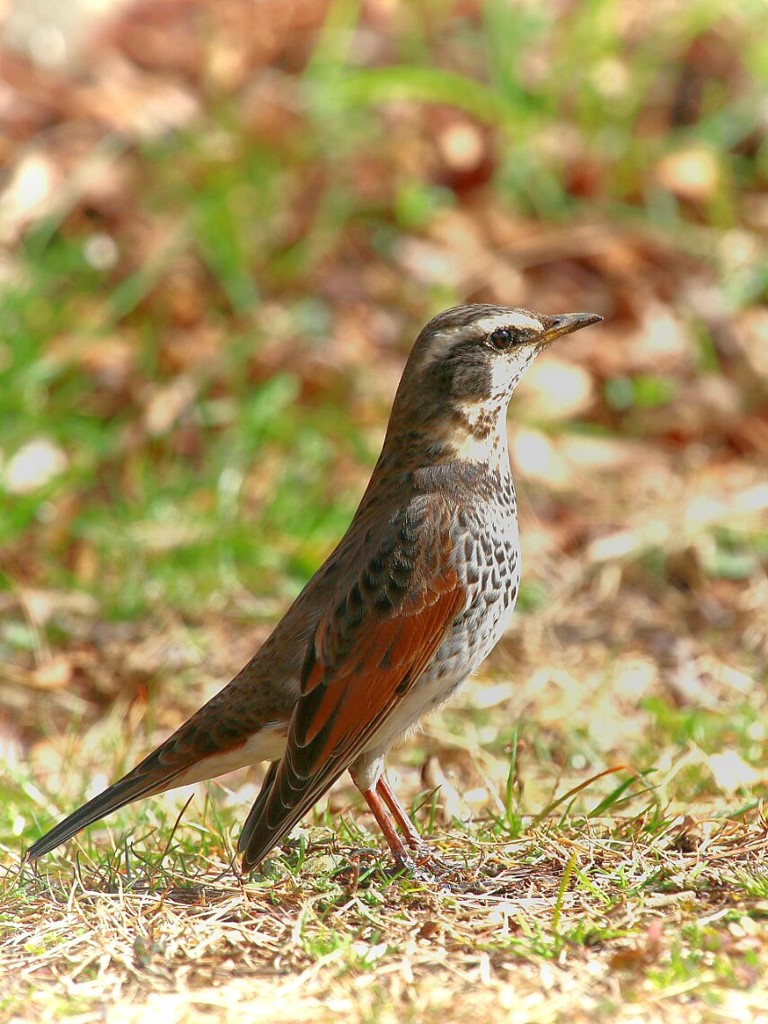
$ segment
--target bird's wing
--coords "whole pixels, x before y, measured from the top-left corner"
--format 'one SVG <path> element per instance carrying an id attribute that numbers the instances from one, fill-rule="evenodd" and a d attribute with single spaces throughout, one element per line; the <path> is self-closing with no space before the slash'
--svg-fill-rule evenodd
<path id="1" fill-rule="evenodd" d="M 302 692 L 290 722 L 285 754 L 246 823 L 238 845 L 246 869 L 254 866 L 275 846 L 366 747 L 379 728 L 415 684 L 466 602 L 466 592 L 453 565 L 448 508 L 443 505 L 407 510 L 393 520 L 382 543 L 352 583 L 331 601 L 329 611 L 321 618 L 308 649 L 302 677 Z"/>

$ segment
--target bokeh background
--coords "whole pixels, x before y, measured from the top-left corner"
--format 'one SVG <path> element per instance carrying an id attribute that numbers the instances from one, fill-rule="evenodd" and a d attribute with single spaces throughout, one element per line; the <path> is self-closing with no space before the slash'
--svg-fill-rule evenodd
<path id="1" fill-rule="evenodd" d="M 0 29 L 0 242 L 0 720 L 9 769 L 5 811 L 12 842 L 26 842 L 57 814 L 129 765 L 237 670 L 344 530 L 376 457 L 393 392 L 412 339 L 431 314 L 460 301 L 502 302 L 551 312 L 598 310 L 606 322 L 546 354 L 514 401 L 509 427 L 523 513 L 525 578 L 518 617 L 487 675 L 399 755 L 413 795 L 442 783 L 441 814 L 498 811 L 513 797 L 538 810 L 554 791 L 619 763 L 656 773 L 636 800 L 706 803 L 762 791 L 766 761 L 765 688 L 768 647 L 768 310 L 767 17 L 763 2 L 712 0 L 649 3 L 404 0 L 126 0 L 122 4 L 5 4 Z"/>
<path id="2" fill-rule="evenodd" d="M 0 4 L 0 1018 L 18 1020 L 223 1022 L 508 1020 L 511 1024 L 765 1021 L 766 824 L 760 807 L 768 782 L 768 259 L 768 8 L 763 0 L 12 0 Z M 260 782 L 258 766 L 193 793 L 178 792 L 125 809 L 21 874 L 19 854 L 53 822 L 134 764 L 240 668 L 346 527 L 378 452 L 392 395 L 412 340 L 431 314 L 463 300 L 500 302 L 555 313 L 588 309 L 606 320 L 547 352 L 515 396 L 508 425 L 522 514 L 524 582 L 513 626 L 476 681 L 390 758 L 395 784 L 432 842 L 499 892 L 450 892 L 387 876 L 387 856 L 352 787 L 342 779 L 282 853 L 241 886 L 231 868 L 239 826 Z"/>

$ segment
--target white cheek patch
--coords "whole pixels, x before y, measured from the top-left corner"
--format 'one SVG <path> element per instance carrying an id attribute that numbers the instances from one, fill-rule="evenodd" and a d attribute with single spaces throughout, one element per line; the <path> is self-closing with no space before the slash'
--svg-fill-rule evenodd
<path id="1" fill-rule="evenodd" d="M 491 375 L 492 396 L 498 400 L 511 395 L 519 381 L 538 354 L 539 348 L 532 346 L 525 346 L 514 352 L 510 358 L 499 358 L 492 364 Z"/>
<path id="2" fill-rule="evenodd" d="M 517 371 L 516 360 L 496 359 L 491 365 L 491 380 L 492 396 L 498 396 L 504 394 L 509 388 L 511 380 Z"/>
<path id="3" fill-rule="evenodd" d="M 500 314 L 490 315 L 477 321 L 479 328 L 486 333 L 491 333 L 494 329 L 507 327 L 522 330 L 533 330 L 539 332 L 543 331 L 543 324 L 536 316 L 523 311 L 519 310 Z"/>
<path id="4" fill-rule="evenodd" d="M 538 354 L 538 349 L 533 346 L 522 348 L 510 358 L 498 358 L 490 365 L 491 379 L 491 391 L 487 399 L 480 401 L 468 401 L 457 404 L 468 424 L 473 427 L 486 413 L 488 403 L 503 403 L 500 407 L 501 423 L 506 419 L 506 405 L 517 384 Z"/>

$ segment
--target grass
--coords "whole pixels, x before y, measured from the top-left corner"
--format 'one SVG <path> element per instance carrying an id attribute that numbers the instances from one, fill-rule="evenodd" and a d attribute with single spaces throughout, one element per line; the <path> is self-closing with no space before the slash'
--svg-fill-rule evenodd
<path id="1" fill-rule="evenodd" d="M 759 802 L 740 796 L 724 801 L 703 748 L 729 749 L 728 736 L 679 730 L 662 740 L 654 730 L 659 709 L 625 724 L 635 736 L 639 718 L 656 750 L 656 769 L 639 776 L 620 769 L 603 774 L 555 765 L 551 759 L 560 743 L 570 743 L 573 760 L 585 747 L 564 724 L 555 739 L 530 715 L 513 754 L 497 743 L 472 755 L 483 759 L 473 779 L 517 779 L 473 798 L 469 784 L 460 791 L 485 806 L 469 827 L 445 817 L 454 772 L 434 801 L 399 758 L 400 791 L 412 791 L 417 820 L 442 854 L 462 867 L 454 889 L 394 875 L 380 841 L 346 786 L 336 789 L 326 807 L 252 877 L 239 879 L 233 854 L 244 807 L 255 792 L 250 776 L 231 778 L 188 806 L 187 793 L 175 793 L 125 809 L 21 875 L 11 852 L 23 835 L 33 837 L 59 812 L 85 796 L 84 785 L 104 768 L 103 746 L 91 742 L 77 776 L 67 771 L 68 751 L 48 771 L 61 782 L 43 820 L 39 809 L 47 798 L 31 788 L 26 771 L 5 787 L 2 833 L 18 835 L 9 849 L 0 907 L 8 1014 L 52 1013 L 51 993 L 67 991 L 66 1012 L 92 1012 L 88 992 L 108 993 L 120 984 L 122 1013 L 137 1015 L 167 1004 L 180 1020 L 193 1019 L 201 1004 L 228 1020 L 221 990 L 251 1020 L 268 1012 L 251 1001 L 262 997 L 280 1020 L 302 1019 L 329 998 L 359 1019 L 387 1019 L 399 1012 L 430 1018 L 475 1010 L 490 1016 L 499 1005 L 515 1020 L 632 1020 L 633 1007 L 654 1008 L 666 1019 L 735 1020 L 761 1009 L 765 935 L 762 922 L 768 907 L 763 883 L 765 826 Z M 433 722 L 423 739 L 455 764 L 457 752 Z M 750 732 L 748 710 L 730 710 L 734 732 Z M 480 729 L 497 720 L 499 708 L 474 716 Z M 114 728 L 108 728 L 101 742 L 114 743 Z M 664 769 L 658 761 L 671 754 L 676 761 Z M 717 717 L 699 712 L 703 724 Z M 486 683 L 471 686 L 480 696 Z"/>
<path id="2" fill-rule="evenodd" d="M 10 241 L 0 301 L 0 710 L 5 768 L 0 784 L 0 1020 L 324 1021 L 342 1015 L 354 1021 L 742 1021 L 767 1015 L 765 914 L 766 600 L 764 297 L 766 293 L 763 5 L 690 0 L 651 16 L 639 5 L 595 0 L 568 8 L 492 2 L 461 16 L 436 3 L 404 5 L 383 22 L 346 0 L 260 65 L 247 46 L 264 43 L 233 1 L 227 26 L 199 0 L 200 65 L 177 74 L 178 25 L 169 5 L 161 74 L 129 57 L 137 77 L 92 118 L 74 81 L 33 68 L 35 103 L 49 118 L 9 147 L 10 182 L 32 147 L 61 179 L 43 213 L 0 227 Z M 233 858 L 239 826 L 258 785 L 258 769 L 189 794 L 174 794 L 127 808 L 22 873 L 18 855 L 57 818 L 129 767 L 238 670 L 342 532 L 368 477 L 409 340 L 432 312 L 463 299 L 606 312 L 605 334 L 550 356 L 579 372 L 588 397 L 565 422 L 556 413 L 574 395 L 545 377 L 516 403 L 512 435 L 523 514 L 525 580 L 515 624 L 483 676 L 391 758 L 400 790 L 429 841 L 462 867 L 463 884 L 448 888 L 394 875 L 370 819 L 344 781 L 258 875 L 240 879 Z M 143 23 L 134 14 L 88 65 L 95 95 L 118 87 L 107 55 Z M 165 128 L 129 119 L 168 78 L 199 113 L 188 122 L 178 92 L 164 96 Z M 31 486 L 10 485 L 25 466 L 35 477 Z M 49 473 L 28 452 L 41 442 Z"/>
<path id="3" fill-rule="evenodd" d="M 754 985 L 764 953 L 765 888 L 734 865 L 751 863 L 758 872 L 765 825 L 758 819 L 706 824 L 703 837 L 670 820 L 575 818 L 531 826 L 517 842 L 500 839 L 494 829 L 475 828 L 468 853 L 466 841 L 443 836 L 439 842 L 447 855 L 469 860 L 467 891 L 448 892 L 391 874 L 379 854 L 358 854 L 332 831 L 313 829 L 310 849 L 305 838 L 285 856 L 271 859 L 260 874 L 244 884 L 232 876 L 229 855 L 221 849 L 220 826 L 178 829 L 160 857 L 144 858 L 134 845 L 105 861 L 103 848 L 83 851 L 74 874 L 64 861 L 14 886 L 14 914 L 3 926 L 6 966 L 37 987 L 31 1006 L 51 1009 L 47 987 L 105 991 L 121 983 L 126 1012 L 142 990 L 175 1007 L 176 1020 L 192 1019 L 218 988 L 241 1000 L 247 978 L 254 1002 L 237 1010 L 255 1021 L 268 1011 L 254 1004 L 268 995 L 270 1012 L 282 1020 L 305 1019 L 332 990 L 335 1009 L 384 1020 L 401 1011 L 435 1020 L 441 1012 L 492 1014 L 500 1005 L 512 1020 L 632 1019 L 632 1006 L 668 1008 L 668 1019 L 728 1019 L 729 1008 L 745 1015 L 763 1005 Z M 4 1008 L 15 1013 L 30 1012 L 27 985 L 13 984 Z M 194 995 L 191 1005 L 178 996 L 180 971 Z M 565 1006 L 563 991 L 579 1002 Z M 451 991 L 450 1010 L 440 993 Z M 473 891 L 472 880 L 482 879 L 483 887 Z"/>

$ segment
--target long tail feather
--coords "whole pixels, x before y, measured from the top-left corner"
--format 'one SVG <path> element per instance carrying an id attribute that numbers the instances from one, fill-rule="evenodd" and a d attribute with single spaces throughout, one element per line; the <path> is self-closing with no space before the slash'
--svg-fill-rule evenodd
<path id="1" fill-rule="evenodd" d="M 59 846 L 87 826 L 116 810 L 140 798 L 171 788 L 180 771 L 170 771 L 160 764 L 159 750 L 154 752 L 120 780 L 76 810 L 29 847 L 24 856 L 24 861 L 31 862 Z"/>
<path id="2" fill-rule="evenodd" d="M 263 781 L 262 786 L 257 798 L 249 812 L 238 840 L 238 852 L 242 853 L 248 848 L 255 830 L 257 827 L 264 808 L 269 798 L 279 766 L 280 761 L 274 761 L 270 765 Z"/>

